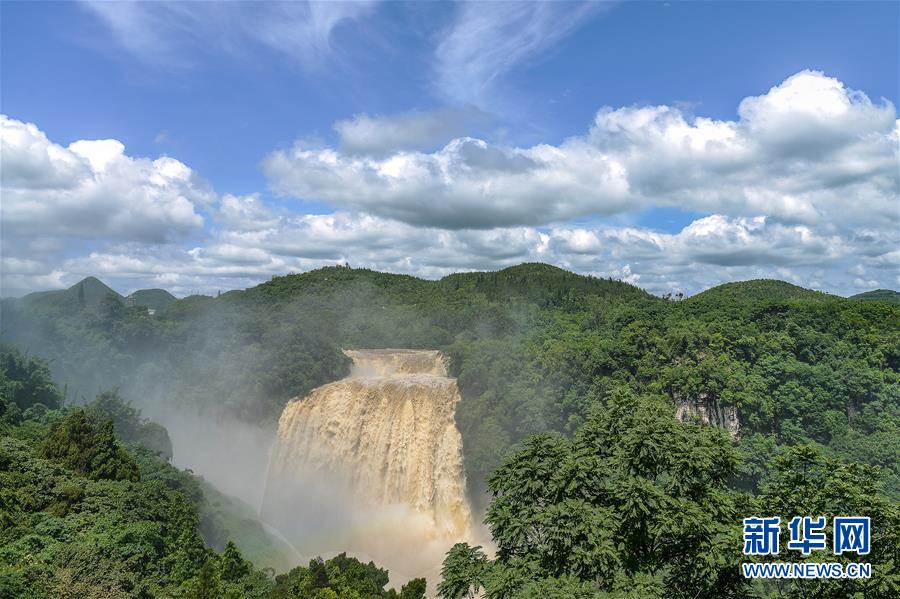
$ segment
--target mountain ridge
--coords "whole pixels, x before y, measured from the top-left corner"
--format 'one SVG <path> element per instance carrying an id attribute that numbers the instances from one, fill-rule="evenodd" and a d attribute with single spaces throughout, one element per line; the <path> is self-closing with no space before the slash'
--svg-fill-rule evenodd
<path id="1" fill-rule="evenodd" d="M 848 299 L 859 301 L 885 301 L 895 303 L 900 303 L 900 293 L 894 290 L 884 289 L 877 289 L 852 295 Z"/>
<path id="2" fill-rule="evenodd" d="M 343 266 L 328 266 L 304 272 L 273 276 L 269 281 L 244 289 L 228 290 L 222 297 L 240 296 L 245 293 L 281 296 L 301 291 L 315 291 L 347 284 L 363 283 L 401 294 L 411 291 L 445 292 L 464 288 L 475 291 L 486 286 L 496 287 L 493 292 L 534 292 L 537 280 L 559 287 L 590 294 L 601 289 L 608 293 L 615 290 L 648 298 L 660 298 L 630 282 L 581 274 L 550 264 L 534 262 L 519 264 L 492 271 L 469 271 L 453 273 L 438 279 L 427 279 L 410 275 Z M 723 283 L 689 296 L 685 300 L 711 299 L 798 300 L 826 301 L 844 299 L 859 301 L 885 301 L 900 303 L 900 292 L 887 289 L 872 290 L 847 297 L 811 289 L 776 279 L 752 279 Z M 121 300 L 126 298 L 95 276 L 88 276 L 66 289 L 35 291 L 19 299 L 27 301 L 62 301 L 64 297 L 79 301 L 79 286 L 84 290 L 84 304 L 95 307 L 106 294 L 111 294 Z M 162 288 L 139 289 L 130 294 L 136 305 L 161 310 L 183 299 Z"/>

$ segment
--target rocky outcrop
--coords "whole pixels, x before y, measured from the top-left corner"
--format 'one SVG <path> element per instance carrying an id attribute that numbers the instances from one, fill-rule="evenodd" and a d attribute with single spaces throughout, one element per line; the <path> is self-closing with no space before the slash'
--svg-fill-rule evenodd
<path id="1" fill-rule="evenodd" d="M 676 417 L 682 421 L 698 420 L 705 424 L 716 426 L 726 429 L 734 440 L 739 436 L 739 421 L 736 407 L 722 405 L 718 398 L 706 393 L 701 393 L 695 398 L 686 398 L 674 391 L 673 398 L 676 409 Z"/>

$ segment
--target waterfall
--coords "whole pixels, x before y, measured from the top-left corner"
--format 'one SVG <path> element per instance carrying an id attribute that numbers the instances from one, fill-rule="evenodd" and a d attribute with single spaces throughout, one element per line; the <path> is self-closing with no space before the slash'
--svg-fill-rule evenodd
<path id="1" fill-rule="evenodd" d="M 445 552 L 455 542 L 469 539 L 472 526 L 462 462 L 461 437 L 453 417 L 460 397 L 455 379 L 448 377 L 444 356 L 438 351 L 384 349 L 344 351 L 354 361 L 350 376 L 315 389 L 305 398 L 293 400 L 284 408 L 271 454 L 262 514 L 307 553 L 347 550 L 374 559 L 402 577 L 434 575 Z"/>

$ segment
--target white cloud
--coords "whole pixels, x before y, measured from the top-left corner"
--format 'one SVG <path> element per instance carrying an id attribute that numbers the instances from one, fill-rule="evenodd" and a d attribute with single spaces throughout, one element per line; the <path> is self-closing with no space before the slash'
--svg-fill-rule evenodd
<path id="1" fill-rule="evenodd" d="M 334 126 L 340 137 L 340 148 L 349 154 L 362 154 L 379 156 L 402 150 L 427 150 L 445 142 L 448 138 L 462 136 L 468 133 L 470 128 L 481 126 L 490 121 L 490 115 L 474 107 L 461 108 L 443 108 L 431 111 L 414 111 L 386 117 L 371 117 L 365 114 L 356 115 L 351 119 L 338 121 Z"/>
<path id="2" fill-rule="evenodd" d="M 0 261 L 1 284 L 0 289 L 7 290 L 13 290 L 58 289 L 66 287 L 63 279 L 68 274 L 65 270 L 56 269 L 50 270 L 47 264 L 33 259 L 4 256 Z"/>
<path id="3" fill-rule="evenodd" d="M 222 198 L 216 210 L 217 220 L 228 228 L 242 231 L 263 229 L 275 226 L 278 222 L 277 216 L 261 203 L 258 193 L 244 196 L 237 196 L 230 194 L 226 194 Z"/>
<path id="4" fill-rule="evenodd" d="M 298 145 L 291 150 L 273 152 L 264 160 L 264 169 L 274 188 L 282 194 L 306 199 L 321 199 L 338 205 L 416 224 L 449 228 L 482 228 L 528 224 L 539 225 L 583 214 L 610 214 L 626 210 L 632 205 L 627 182 L 620 164 L 600 154 L 587 144 L 574 141 L 560 148 L 543 145 L 525 149 L 496 147 L 477 139 L 459 137 L 435 153 L 399 152 L 384 158 L 350 155 L 331 149 L 316 149 Z"/>
<path id="5" fill-rule="evenodd" d="M 83 140 L 64 146 L 50 140 L 37 126 L 2 117 L 2 293 L 6 295 L 69 285 L 87 275 L 97 275 L 123 291 L 161 285 L 179 294 L 254 286 L 272 275 L 341 263 L 434 278 L 456 271 L 494 269 L 526 261 L 544 261 L 584 273 L 621 278 L 655 292 L 681 291 L 692 293 L 724 281 L 766 277 L 845 294 L 876 287 L 894 288 L 900 283 L 900 194 L 898 190 L 898 125 L 893 105 L 874 101 L 819 73 L 803 72 L 740 105 L 736 121 L 696 117 L 670 106 L 601 108 L 588 132 L 559 144 L 516 148 L 465 137 L 455 138 L 437 150 L 423 151 L 438 128 L 426 112 L 383 118 L 360 116 L 340 124 L 341 148 L 302 145 L 268 155 L 263 166 L 274 187 L 286 195 L 328 201 L 338 210 L 332 214 L 299 214 L 282 203 L 268 206 L 261 194 L 218 196 L 202 183 L 190 167 L 174 159 L 130 157 L 117 140 Z M 705 214 L 674 233 L 641 226 L 573 225 L 573 217 L 632 213 L 658 206 L 675 206 Z"/>
<path id="6" fill-rule="evenodd" d="M 336 2 L 123 2 L 84 1 L 83 5 L 105 24 L 124 48 L 141 60 L 153 66 L 179 70 L 193 66 L 192 57 L 199 53 L 215 51 L 239 53 L 245 44 L 261 45 L 281 53 L 305 68 L 315 69 L 323 67 L 322 59 L 335 56 L 331 38 L 336 28 L 345 22 L 364 18 L 374 10 L 376 3 L 366 1 Z"/>
<path id="7" fill-rule="evenodd" d="M 477 230 L 449 230 L 417 226 L 371 215 L 342 212 L 326 215 L 274 214 L 253 197 L 230 197 L 227 204 L 251 205 L 250 218 L 242 208 L 228 226 L 225 217 L 193 246 L 111 243 L 68 259 L 39 261 L 20 257 L 3 258 L 3 289 L 21 291 L 68 285 L 87 275 L 99 276 L 121 290 L 161 286 L 181 295 L 200 290 L 208 293 L 258 284 L 271 276 L 341 263 L 432 278 L 459 271 L 495 269 L 528 261 L 550 262 L 579 272 L 622 279 L 656 292 L 681 291 L 692 293 L 725 281 L 764 277 L 785 279 L 797 284 L 850 294 L 863 282 L 870 288 L 895 286 L 900 259 L 896 234 L 870 231 L 853 239 L 811 230 L 803 225 L 778 223 L 761 216 L 750 218 L 713 215 L 695 220 L 679 232 L 670 234 L 636 227 L 580 227 L 562 224 L 545 231 L 526 226 Z M 855 273 L 864 268 L 865 279 Z"/>
<path id="8" fill-rule="evenodd" d="M 878 103 L 819 72 L 803 71 L 760 96 L 744 99 L 739 108 L 740 120 L 724 121 L 692 116 L 670 106 L 601 108 L 589 132 L 555 146 L 544 144 L 523 148 L 493 145 L 481 139 L 456 138 L 434 152 L 400 150 L 385 156 L 362 156 L 332 148 L 298 144 L 292 149 L 272 152 L 263 163 L 273 188 L 284 195 L 319 200 L 419 225 L 453 228 L 544 225 L 586 215 L 623 213 L 642 206 L 675 206 L 690 210 L 734 216 L 764 215 L 787 222 L 812 224 L 830 221 L 848 226 L 898 222 L 898 129 L 895 107 L 886 100 Z"/>
<path id="9" fill-rule="evenodd" d="M 586 227 L 559 226 L 543 232 L 530 227 L 454 231 L 415 226 L 365 214 L 337 213 L 328 215 L 280 215 L 270 228 L 220 229 L 191 250 L 169 245 L 154 249 L 137 244 L 122 244 L 65 261 L 62 266 L 72 282 L 91 273 L 128 289 L 161 285 L 182 294 L 195 289 L 209 292 L 258 284 L 273 275 L 347 262 L 354 266 L 435 278 L 457 271 L 495 269 L 528 261 L 549 262 L 580 272 L 626 280 L 655 292 L 682 291 L 692 293 L 722 282 L 763 277 L 780 278 L 808 287 L 817 287 L 848 294 L 856 292 L 861 280 L 870 288 L 893 286 L 897 271 L 896 239 L 884 234 L 880 241 L 881 255 L 871 251 L 872 239 L 856 240 L 816 233 L 803 226 L 770 222 L 764 217 L 736 218 L 714 215 L 696 220 L 677 233 L 669 234 L 633 227 Z M 848 273 L 854 264 L 866 264 L 866 279 Z M 32 265 L 30 271 L 37 275 L 43 272 Z"/>
<path id="10" fill-rule="evenodd" d="M 189 232 L 203 225 L 203 219 L 197 208 L 213 200 L 213 195 L 187 166 L 172 158 L 133 158 L 126 155 L 124 145 L 117 140 L 79 140 L 65 147 L 52 142 L 34 124 L 21 122 L 0 114 L 0 143 L 2 147 L 3 166 L 0 181 L 3 200 L 0 210 L 4 231 L 4 246 L 18 239 L 67 236 L 160 242 Z"/>

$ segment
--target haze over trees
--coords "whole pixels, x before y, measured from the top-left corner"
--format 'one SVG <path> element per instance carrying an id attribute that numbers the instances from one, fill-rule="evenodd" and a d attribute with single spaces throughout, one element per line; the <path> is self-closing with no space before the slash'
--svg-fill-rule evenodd
<path id="1" fill-rule="evenodd" d="M 271 599 L 374 598 L 422 599 L 425 591 L 425 579 L 414 579 L 399 592 L 384 589 L 389 574 L 375 565 L 341 555 L 328 560 L 318 559 L 276 577 L 247 561 L 234 541 L 223 541 L 224 530 L 203 489 L 203 481 L 170 465 L 163 455 L 139 443 L 159 439 L 140 432 L 149 427 L 158 436 L 159 427 L 142 419 L 139 412 L 112 393 L 104 393 L 86 407 L 64 408 L 42 403 L 55 388 L 44 364 L 5 347 L 0 354 L 0 364 L 24 364 L 23 369 L 0 369 L 0 596 L 21 598 L 70 597 L 89 599 L 171 597 L 205 599 L 266 597 Z M 131 444 L 116 436 L 120 427 L 142 441 Z"/>
<path id="2" fill-rule="evenodd" d="M 250 423 L 272 423 L 289 399 L 345 375 L 349 366 L 341 348 L 392 347 L 439 349 L 448 355 L 463 398 L 457 411 L 471 496 L 486 512 L 500 552 L 493 561 L 472 547 L 455 547 L 445 562 L 443 596 L 462 596 L 480 585 L 493 597 L 612 596 L 687 596 L 690 589 L 742 596 L 775 592 L 771 587 L 749 588 L 738 577 L 739 518 L 757 509 L 792 516 L 791 510 L 856 511 L 885 523 L 885 539 L 895 532 L 900 481 L 900 306 L 880 298 L 844 299 L 776 281 L 733 282 L 680 301 L 668 301 L 621 282 L 580 276 L 547 265 L 527 264 L 494 273 L 460 273 L 435 281 L 340 267 L 281 277 L 245 291 L 179 300 L 153 315 L 110 294 L 96 300 L 88 285 L 84 303 L 73 293 L 3 301 L 2 339 L 46 360 L 62 388 L 54 392 L 44 378 L 26 373 L 48 368 L 20 354 L 2 360 L 4 377 L 5 413 L 28 418 L 13 426 L 22 431 L 49 430 L 64 419 L 54 415 L 62 399 L 81 404 L 103 390 L 117 388 L 122 397 L 232 415 Z M 114 465 L 94 474 L 93 459 L 66 467 L 66 456 L 48 459 L 37 445 L 12 449 L 94 485 L 145 485 L 148 463 L 137 450 L 139 481 L 108 442 L 101 453 Z M 897 556 L 885 542 L 884 552 L 871 556 L 877 574 L 870 587 L 824 583 L 781 588 L 788 595 L 816 590 L 826 596 L 890 596 L 897 588 Z M 129 429 L 134 417 L 106 399 L 115 434 L 166 455 L 166 437 L 148 423 Z M 676 409 L 710 422 L 735 414 L 732 433 L 675 418 Z M 88 406 L 83 413 L 93 439 L 110 437 Z M 192 574 L 177 585 L 199 576 L 205 562 L 194 560 Z M 222 577 L 209 566 L 202 585 Z M 314 565 L 293 579 L 316 578 Z M 826 492 L 829 485 L 841 491 L 843 499 Z"/>

